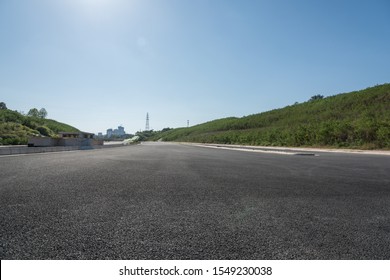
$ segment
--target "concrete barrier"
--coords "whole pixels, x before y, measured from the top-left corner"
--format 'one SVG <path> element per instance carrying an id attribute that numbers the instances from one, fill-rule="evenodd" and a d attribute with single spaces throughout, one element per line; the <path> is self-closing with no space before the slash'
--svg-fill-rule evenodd
<path id="1" fill-rule="evenodd" d="M 117 145 L 108 145 L 86 146 L 66 146 L 44 147 L 38 147 L 16 146 L 0 146 L 0 155 L 6 155 L 27 154 L 39 153 L 56 152 L 70 151 L 79 150 L 84 150 L 97 149 L 108 148 L 123 147 L 122 143 Z"/>

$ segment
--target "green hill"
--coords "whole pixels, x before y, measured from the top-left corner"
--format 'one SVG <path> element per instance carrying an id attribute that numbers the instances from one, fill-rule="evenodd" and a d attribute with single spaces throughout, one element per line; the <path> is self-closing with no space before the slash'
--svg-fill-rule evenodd
<path id="1" fill-rule="evenodd" d="M 321 99 L 313 100 L 262 113 L 239 118 L 232 117 L 213 121 L 187 128 L 178 128 L 154 135 L 154 140 L 161 139 L 165 141 L 182 141 L 208 143 L 241 144 L 253 145 L 282 146 L 341 147 L 371 149 L 390 149 L 390 84 L 383 84 L 355 92 L 340 94 Z"/>
<path id="2" fill-rule="evenodd" d="M 63 131 L 75 132 L 79 131 L 78 129 L 66 124 L 58 122 L 54 120 L 35 117 L 30 117 L 8 109 L 0 109 L 0 145 L 20 145 L 27 144 L 28 138 L 30 136 L 49 136 L 56 137 L 58 132 Z"/>

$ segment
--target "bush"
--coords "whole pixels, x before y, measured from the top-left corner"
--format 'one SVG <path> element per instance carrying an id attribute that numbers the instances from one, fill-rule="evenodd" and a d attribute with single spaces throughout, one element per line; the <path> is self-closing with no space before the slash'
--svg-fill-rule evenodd
<path id="1" fill-rule="evenodd" d="M 53 135 L 53 133 L 48 127 L 44 126 L 38 126 L 36 130 L 42 135 L 47 136 L 49 137 Z"/>

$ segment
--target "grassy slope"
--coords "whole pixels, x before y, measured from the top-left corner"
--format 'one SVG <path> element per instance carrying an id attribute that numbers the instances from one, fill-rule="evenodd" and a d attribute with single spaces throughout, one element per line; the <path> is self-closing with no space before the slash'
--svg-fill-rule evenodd
<path id="1" fill-rule="evenodd" d="M 385 84 L 358 91 L 337 95 L 314 101 L 294 105 L 262 113 L 239 118 L 229 118 L 216 120 L 188 128 L 180 128 L 156 135 L 155 139 L 161 138 L 165 141 L 185 141 L 211 143 L 287 146 L 319 146 L 361 148 L 370 149 L 379 148 L 390 149 L 390 84 Z"/>
<path id="2" fill-rule="evenodd" d="M 78 129 L 66 124 L 58 122 L 54 120 L 29 117 L 23 115 L 17 112 L 10 110 L 0 110 L 0 145 L 6 145 L 27 144 L 28 136 L 35 136 L 39 135 L 46 136 L 56 136 L 58 132 L 63 131 L 69 131 L 73 132 L 79 131 Z"/>

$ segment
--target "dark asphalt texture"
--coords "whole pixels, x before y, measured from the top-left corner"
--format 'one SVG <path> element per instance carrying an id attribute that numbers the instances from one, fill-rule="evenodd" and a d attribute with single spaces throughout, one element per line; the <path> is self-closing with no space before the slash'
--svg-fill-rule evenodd
<path id="1" fill-rule="evenodd" d="M 315 157 L 259 153 L 225 150 L 166 143 L 145 143 L 135 146 L 95 150 L 0 157 L 0 259 L 386 259 L 390 259 L 390 156 L 322 153 Z"/>

